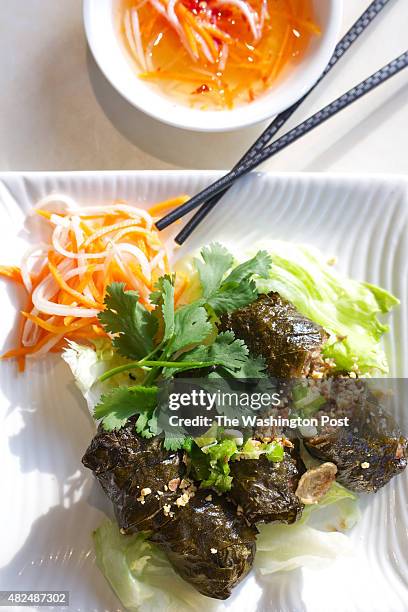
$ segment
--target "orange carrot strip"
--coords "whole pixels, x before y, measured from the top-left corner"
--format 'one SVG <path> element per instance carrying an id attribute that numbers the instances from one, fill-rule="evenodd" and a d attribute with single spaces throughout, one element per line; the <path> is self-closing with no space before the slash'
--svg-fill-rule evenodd
<path id="1" fill-rule="evenodd" d="M 186 195 L 182 195 L 177 197 L 169 199 L 159 203 L 155 204 L 148 209 L 149 214 L 153 217 L 157 216 L 166 210 L 177 207 L 185 203 L 190 197 Z"/>
<path id="2" fill-rule="evenodd" d="M 15 266 L 0 266 L 0 276 L 2 276 L 8 279 L 21 284 L 24 284 L 23 281 L 21 274 L 21 270 L 19 267 Z"/>
<path id="3" fill-rule="evenodd" d="M 182 26 L 187 39 L 187 41 L 193 54 L 197 59 L 199 55 L 198 46 L 198 45 L 193 33 L 191 26 L 183 21 L 182 22 Z"/>
<path id="4" fill-rule="evenodd" d="M 137 223 L 134 219 L 132 220 L 128 220 L 119 222 L 109 226 L 104 227 L 90 235 L 83 244 L 83 248 L 86 249 L 91 243 L 105 235 L 114 231 L 123 229 L 127 227 L 131 227 L 133 226 L 137 227 Z M 143 228 L 138 228 L 140 233 L 144 233 L 148 231 Z"/>
<path id="5" fill-rule="evenodd" d="M 204 28 L 216 38 L 224 42 L 232 42 L 232 37 L 215 26 L 211 24 L 207 23 L 203 23 L 202 26 Z"/>
<path id="6" fill-rule="evenodd" d="M 196 83 L 201 84 L 209 78 L 213 81 L 215 77 L 206 77 L 206 75 L 195 77 L 186 75 L 182 73 L 167 71 L 159 71 L 154 71 L 139 73 L 139 78 L 146 80 L 172 80 L 185 82 L 190 83 Z"/>
<path id="7" fill-rule="evenodd" d="M 91 308 L 95 308 L 102 309 L 103 307 L 102 305 L 88 299 L 79 292 L 71 288 L 66 281 L 64 281 L 60 273 L 56 267 L 48 260 L 48 265 L 51 273 L 54 278 L 63 291 L 67 293 L 78 300 L 78 302 L 83 304 Z"/>
<path id="8" fill-rule="evenodd" d="M 1 356 L 1 359 L 6 359 L 23 356 L 37 352 L 44 345 L 56 335 L 52 333 L 48 333 L 39 340 L 34 346 L 30 347 L 21 347 L 17 349 L 10 350 Z"/>
<path id="9" fill-rule="evenodd" d="M 197 33 L 203 38 L 209 49 L 211 53 L 214 60 L 216 60 L 218 56 L 218 48 L 212 37 L 209 34 L 200 24 L 194 16 L 183 4 L 180 3 L 175 6 L 176 13 L 178 11 L 186 20 Z"/>
<path id="10" fill-rule="evenodd" d="M 48 322 L 44 320 L 39 317 L 26 312 L 22 312 L 23 316 L 30 320 L 43 329 L 54 334 L 63 334 L 72 332 L 84 327 L 88 326 L 90 323 L 88 319 L 80 321 L 69 326 L 61 325 L 55 325 Z"/>
<path id="11" fill-rule="evenodd" d="M 268 80 L 270 81 L 276 78 L 280 72 L 283 67 L 290 42 L 292 33 L 292 28 L 288 25 L 285 32 L 280 51 L 278 55 L 270 73 L 268 76 Z"/>
<path id="12" fill-rule="evenodd" d="M 52 214 L 57 214 L 46 210 L 37 209 L 35 210 L 36 214 L 37 214 L 43 217 L 48 220 L 52 219 L 51 218 Z"/>

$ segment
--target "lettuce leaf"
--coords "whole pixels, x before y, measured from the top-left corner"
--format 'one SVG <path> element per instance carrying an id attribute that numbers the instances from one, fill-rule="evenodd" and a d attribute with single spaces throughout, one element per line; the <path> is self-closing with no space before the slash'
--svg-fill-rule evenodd
<path id="1" fill-rule="evenodd" d="M 128 361 L 119 355 L 114 349 L 110 340 L 93 340 L 93 346 L 82 345 L 72 341 L 68 341 L 68 347 L 64 349 L 62 356 L 63 360 L 67 363 L 70 368 L 77 386 L 86 400 L 91 415 L 93 415 L 94 409 L 99 402 L 102 396 L 118 386 L 134 385 L 135 381 L 130 378 L 128 373 L 119 374 L 104 382 L 100 383 L 98 379 L 103 373 L 117 366 L 124 364 Z"/>
<path id="2" fill-rule="evenodd" d="M 344 534 L 336 532 L 324 532 L 309 526 L 296 524 L 288 526 L 281 524 L 275 525 L 263 525 L 259 526 L 260 533 L 257 539 L 258 545 L 255 560 L 255 568 L 263 575 L 271 574 L 280 571 L 290 571 L 301 567 L 318 568 L 326 566 L 327 562 L 340 556 L 350 554 L 352 550 L 350 541 Z"/>
<path id="3" fill-rule="evenodd" d="M 276 291 L 293 303 L 300 312 L 322 326 L 331 335 L 324 349 L 325 357 L 334 359 L 339 370 L 351 370 L 357 368 L 361 374 L 388 373 L 388 366 L 386 358 L 380 342 L 384 333 L 388 331 L 388 326 L 381 322 L 379 315 L 387 313 L 399 303 L 398 299 L 383 289 L 369 284 L 344 277 L 325 262 L 322 254 L 314 248 L 280 241 L 271 241 L 266 244 L 256 245 L 267 249 L 272 258 L 271 276 L 267 281 L 257 279 L 257 287 L 260 292 Z"/>
<path id="4" fill-rule="evenodd" d="M 359 518 L 358 500 L 357 496 L 339 484 L 335 482 L 319 504 L 306 507 L 300 521 L 293 525 L 276 524 L 258 525 L 259 533 L 257 540 L 257 553 L 255 559 L 255 568 L 263 575 L 271 574 L 280 571 L 290 571 L 297 568 L 304 567 L 315 568 L 324 567 L 328 561 L 333 560 L 343 555 L 350 555 L 353 550 L 349 538 L 342 532 L 351 529 Z M 309 523 L 317 524 L 319 528 L 311 525 Z"/>
<path id="5" fill-rule="evenodd" d="M 133 536 L 122 535 L 114 522 L 106 520 L 93 534 L 97 565 L 101 570 L 125 608 L 131 612 L 155 612 L 162 610 L 168 612 L 198 611 L 215 609 L 216 605 L 212 600 L 200 594 L 190 585 L 178 576 L 168 561 L 164 553 L 156 546 L 147 541 L 146 534 L 141 533 Z"/>

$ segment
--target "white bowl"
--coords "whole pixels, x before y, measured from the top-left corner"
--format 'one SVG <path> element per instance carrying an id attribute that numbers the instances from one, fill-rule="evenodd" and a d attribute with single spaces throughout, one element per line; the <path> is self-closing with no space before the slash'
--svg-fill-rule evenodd
<path id="1" fill-rule="evenodd" d="M 134 68 L 128 58 L 118 35 L 114 16 L 116 0 L 84 0 L 84 21 L 88 43 L 96 61 L 105 76 L 121 95 L 133 105 L 154 118 L 180 128 L 210 132 L 227 131 L 241 128 L 268 119 L 288 108 L 304 95 L 316 82 L 330 60 L 338 39 L 341 25 L 343 0 L 313 0 L 318 22 L 322 30 L 322 35 L 314 39 L 305 57 L 289 74 L 262 96 L 250 104 L 238 107 L 232 110 L 206 111 L 190 108 L 158 92 L 152 85 L 136 77 Z"/>

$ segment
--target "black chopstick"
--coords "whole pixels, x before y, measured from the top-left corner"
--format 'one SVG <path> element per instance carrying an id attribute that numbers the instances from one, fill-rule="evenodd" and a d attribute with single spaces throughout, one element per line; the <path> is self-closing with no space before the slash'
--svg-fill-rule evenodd
<path id="1" fill-rule="evenodd" d="M 367 28 L 391 0 L 374 0 L 357 20 L 340 41 L 337 45 L 330 61 L 322 75 L 311 89 L 297 102 L 288 109 L 277 116 L 236 164 L 233 169 L 237 168 L 246 160 L 253 157 L 253 155 L 267 145 L 317 86 L 344 55 L 351 46 Z M 183 228 L 175 237 L 175 242 L 182 245 L 198 226 L 217 204 L 223 196 L 229 190 L 226 189 L 206 202 L 205 202 Z"/>
<path id="2" fill-rule="evenodd" d="M 328 105 L 313 115 L 277 140 L 262 149 L 255 155 L 203 190 L 183 205 L 165 217 L 156 224 L 159 230 L 163 229 L 178 219 L 229 187 L 240 177 L 248 173 L 260 164 L 303 136 L 386 81 L 408 66 L 408 50 L 388 64 Z"/>
<path id="3" fill-rule="evenodd" d="M 374 0 L 354 24 L 341 40 L 336 47 L 333 55 L 329 63 L 321 77 L 310 91 L 291 107 L 282 113 L 271 123 L 234 167 L 233 170 L 237 169 L 247 158 L 251 157 L 267 145 L 319 83 L 332 69 L 351 46 L 390 1 L 391 0 Z M 176 237 L 176 241 L 181 245 L 200 222 L 217 203 L 223 194 L 220 194 L 213 198 L 210 202 L 206 202 L 203 206 Z M 173 219 L 174 214 L 170 213 L 157 222 L 158 229 L 163 229 L 169 225 L 175 220 L 181 217 L 184 213 Z M 176 212 L 181 212 L 183 208 L 179 208 Z"/>

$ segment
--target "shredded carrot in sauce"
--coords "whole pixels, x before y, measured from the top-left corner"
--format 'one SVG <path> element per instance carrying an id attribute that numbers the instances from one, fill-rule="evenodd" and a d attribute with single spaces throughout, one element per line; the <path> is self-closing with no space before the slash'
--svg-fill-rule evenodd
<path id="1" fill-rule="evenodd" d="M 152 82 L 164 93 L 189 106 L 213 110 L 232 108 L 256 99 L 271 88 L 285 72 L 302 60 L 313 38 L 321 33 L 315 14 L 313 0 L 147 0 L 142 3 L 138 0 L 119 0 L 119 34 L 129 55 L 135 64 L 139 78 Z"/>

